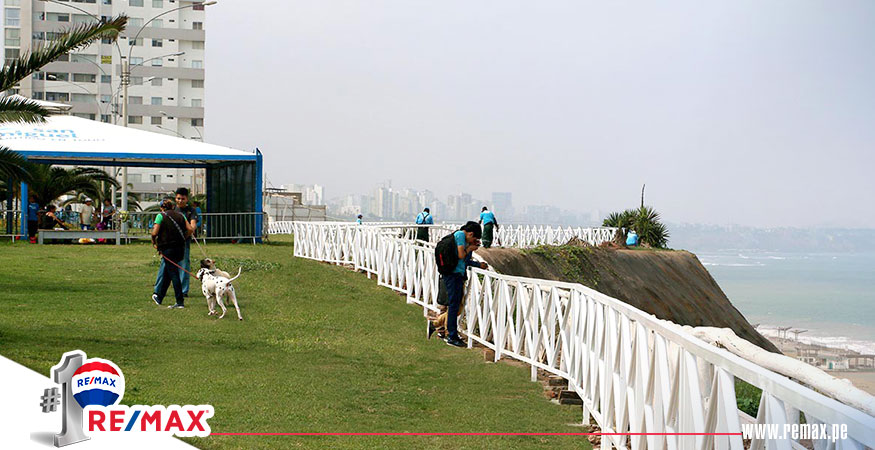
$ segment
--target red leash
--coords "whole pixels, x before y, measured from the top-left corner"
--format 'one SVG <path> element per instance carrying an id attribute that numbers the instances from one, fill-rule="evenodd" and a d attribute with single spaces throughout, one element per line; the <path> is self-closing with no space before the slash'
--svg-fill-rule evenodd
<path id="1" fill-rule="evenodd" d="M 193 277 L 197 278 L 197 276 L 193 273 L 185 269 L 164 255 L 160 252 L 159 251 L 159 255 L 161 255 L 164 259 L 172 264 L 181 270 L 187 273 Z"/>

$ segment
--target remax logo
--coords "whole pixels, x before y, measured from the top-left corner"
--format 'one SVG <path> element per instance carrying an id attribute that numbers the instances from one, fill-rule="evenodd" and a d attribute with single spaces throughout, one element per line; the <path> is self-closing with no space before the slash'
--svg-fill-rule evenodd
<path id="1" fill-rule="evenodd" d="M 121 369 L 111 361 L 97 358 L 87 359 L 84 352 L 77 350 L 65 353 L 58 365 L 52 367 L 51 373 L 54 381 L 62 386 L 63 392 L 59 393 L 57 388 L 46 389 L 41 399 L 42 412 L 54 412 L 60 404 L 63 415 L 61 433 L 54 436 L 54 446 L 59 447 L 90 439 L 84 432 L 151 432 L 166 433 L 181 437 L 207 437 L 211 432 L 207 419 L 213 418 L 214 410 L 211 405 L 138 405 L 128 406 L 119 404 L 124 396 L 126 381 Z"/>
<path id="2" fill-rule="evenodd" d="M 73 396 L 82 408 L 93 405 L 105 407 L 118 404 L 123 398 L 125 386 L 125 381 L 121 369 L 110 361 L 96 358 L 89 360 L 75 371 L 72 378 L 71 385 Z"/>

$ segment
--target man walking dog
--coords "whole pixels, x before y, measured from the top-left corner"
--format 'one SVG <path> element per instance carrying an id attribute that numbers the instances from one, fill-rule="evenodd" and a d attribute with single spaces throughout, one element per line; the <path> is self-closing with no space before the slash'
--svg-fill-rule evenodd
<path id="1" fill-rule="evenodd" d="M 151 298 L 156 304 L 161 305 L 171 283 L 173 286 L 176 303 L 168 308 L 184 308 L 184 301 L 180 266 L 182 265 L 185 254 L 185 240 L 193 233 L 193 228 L 186 220 L 185 216 L 174 209 L 173 200 L 166 199 L 160 204 L 161 211 L 155 219 L 155 223 L 151 232 L 152 241 L 153 245 L 161 255 L 162 263 L 159 268 L 159 276 L 160 284 Z"/>
<path id="2" fill-rule="evenodd" d="M 183 215 L 186 222 L 186 227 L 193 231 L 187 234 L 184 245 L 184 254 L 181 266 L 186 270 L 181 274 L 182 288 L 183 296 L 187 297 L 189 292 L 190 276 L 188 272 L 191 272 L 190 251 L 191 236 L 197 228 L 197 224 L 199 217 L 195 209 L 189 205 L 189 191 L 186 187 L 181 187 L 175 191 L 176 204 L 174 209 Z M 160 285 L 162 284 L 163 271 L 160 267 L 153 292 L 157 293 Z M 162 268 L 166 263 L 162 257 L 161 266 Z"/>

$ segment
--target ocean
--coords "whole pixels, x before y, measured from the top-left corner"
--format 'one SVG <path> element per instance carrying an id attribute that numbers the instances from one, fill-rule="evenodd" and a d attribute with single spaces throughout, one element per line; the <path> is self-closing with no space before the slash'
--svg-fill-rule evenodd
<path id="1" fill-rule="evenodd" d="M 775 328 L 789 326 L 807 331 L 798 335 L 800 341 L 853 350 L 875 355 L 875 253 L 786 253 L 757 250 L 726 250 L 700 252 L 696 254 L 738 310 L 765 335 L 776 334 Z"/>

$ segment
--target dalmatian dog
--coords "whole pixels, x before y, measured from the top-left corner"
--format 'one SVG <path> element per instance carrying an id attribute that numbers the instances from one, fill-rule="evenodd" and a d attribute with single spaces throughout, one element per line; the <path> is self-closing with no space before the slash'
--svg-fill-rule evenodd
<path id="1" fill-rule="evenodd" d="M 200 261 L 201 268 L 205 268 L 210 270 L 214 275 L 220 276 L 228 278 L 231 278 L 231 275 L 229 273 L 217 268 L 215 262 L 209 258 L 205 258 Z"/>
<path id="2" fill-rule="evenodd" d="M 233 303 L 236 309 L 239 320 L 243 320 L 238 304 L 234 287 L 231 283 L 240 276 L 243 267 L 239 267 L 237 276 L 230 278 L 216 274 L 213 270 L 202 268 L 197 271 L 196 278 L 200 280 L 202 285 L 202 291 L 207 300 L 209 311 L 208 315 L 213 315 L 217 314 L 215 307 L 216 301 L 222 309 L 222 313 L 219 318 L 224 318 L 227 309 L 223 303 L 223 298 L 228 297 Z"/>

